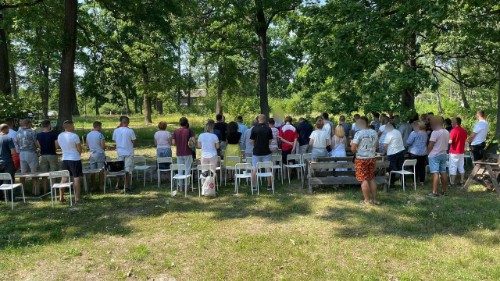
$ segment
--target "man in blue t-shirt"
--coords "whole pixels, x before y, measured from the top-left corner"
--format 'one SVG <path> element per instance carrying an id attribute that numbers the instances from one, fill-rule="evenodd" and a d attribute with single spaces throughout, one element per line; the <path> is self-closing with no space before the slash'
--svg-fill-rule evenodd
<path id="1" fill-rule="evenodd" d="M 11 155 L 15 153 L 15 148 L 14 144 L 12 140 L 8 135 L 9 131 L 9 126 L 6 124 L 1 124 L 0 127 L 0 173 L 10 173 L 14 181 L 14 176 L 15 172 L 13 160 Z M 0 197 L 4 197 L 4 192 L 0 192 Z"/>

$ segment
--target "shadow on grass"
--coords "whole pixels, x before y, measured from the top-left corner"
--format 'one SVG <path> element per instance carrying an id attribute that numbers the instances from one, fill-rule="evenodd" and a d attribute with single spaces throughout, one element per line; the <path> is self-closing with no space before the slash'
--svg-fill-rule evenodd
<path id="1" fill-rule="evenodd" d="M 158 193 L 158 189 L 147 189 L 135 194 L 125 195 L 113 194 L 90 196 L 85 199 L 85 203 L 73 210 L 66 205 L 57 204 L 54 208 L 48 201 L 23 204 L 18 204 L 12 212 L 4 205 L 0 207 L 0 250 L 7 248 L 20 248 L 57 242 L 68 239 L 90 237 L 98 234 L 123 236 L 130 235 L 134 230 L 128 223 L 136 219 L 162 216 L 169 213 L 176 214 L 184 214 L 211 213 L 214 220 L 226 220 L 253 217 L 268 219 L 273 222 L 285 221 L 297 215 L 306 215 L 312 213 L 307 197 L 285 194 L 268 195 L 262 192 L 260 196 L 243 195 L 239 196 L 229 195 L 229 190 L 218 197 L 211 199 L 194 197 L 193 192 L 186 198 L 179 196 L 172 198 L 163 190 Z"/>
<path id="2" fill-rule="evenodd" d="M 350 238 L 361 238 L 369 236 L 384 236 L 388 235 L 421 239 L 428 239 L 436 235 L 449 235 L 466 236 L 478 243 L 495 245 L 500 242 L 498 235 L 485 236 L 477 231 L 482 230 L 487 230 L 493 233 L 498 229 L 498 216 L 500 209 L 497 198 L 494 194 L 466 192 L 458 190 L 452 190 L 448 196 L 436 198 L 430 198 L 425 195 L 424 191 L 414 192 L 393 191 L 387 194 L 381 194 L 382 206 L 365 207 L 358 204 L 360 198 L 351 196 L 349 192 L 336 194 L 336 197 L 341 200 L 354 201 L 349 204 L 328 207 L 325 213 L 318 217 L 327 221 L 336 222 L 340 225 L 334 235 L 339 237 Z"/>

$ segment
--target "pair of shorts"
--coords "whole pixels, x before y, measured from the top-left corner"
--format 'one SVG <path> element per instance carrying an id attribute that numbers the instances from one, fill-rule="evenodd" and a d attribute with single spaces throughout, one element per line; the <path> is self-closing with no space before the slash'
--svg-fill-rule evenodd
<path id="1" fill-rule="evenodd" d="M 102 169 L 105 167 L 106 157 L 104 152 L 100 153 L 91 153 L 90 157 L 89 158 L 89 165 L 90 169 Z"/>
<path id="2" fill-rule="evenodd" d="M 128 155 L 126 156 L 118 156 L 118 160 L 123 161 L 124 161 L 124 170 L 128 173 L 132 173 L 134 169 L 134 156 L 132 155 Z"/>
<path id="3" fill-rule="evenodd" d="M 63 160 L 62 163 L 62 169 L 64 170 L 68 170 L 70 174 L 70 176 L 75 178 L 82 177 L 83 175 L 83 171 L 82 164 L 81 160 Z"/>
<path id="4" fill-rule="evenodd" d="M 360 182 L 373 180 L 375 178 L 376 166 L 376 159 L 374 158 L 371 158 L 367 159 L 355 159 L 355 171 L 356 179 Z"/>
<path id="5" fill-rule="evenodd" d="M 457 170 L 458 172 L 458 173 L 463 174 L 465 173 L 464 164 L 464 154 L 450 154 L 449 157 L 449 171 L 450 175 L 454 176 L 457 175 Z"/>
<path id="6" fill-rule="evenodd" d="M 252 158 L 252 165 L 255 169 L 257 167 L 257 163 L 262 162 L 271 162 L 272 160 L 272 155 L 270 154 L 268 155 L 261 156 L 253 155 Z"/>
<path id="7" fill-rule="evenodd" d="M 19 157 L 20 155 L 20 163 L 21 173 L 30 173 L 38 172 L 38 166 L 39 166 L 37 153 L 33 151 L 21 151 Z"/>
<path id="8" fill-rule="evenodd" d="M 429 158 L 429 166 L 430 172 L 431 174 L 440 173 L 446 173 L 447 167 L 448 156 L 445 154 L 442 154 L 430 157 Z"/>
<path id="9" fill-rule="evenodd" d="M 39 167 L 41 172 L 46 172 L 55 171 L 59 170 L 58 156 L 56 155 L 41 155 L 39 158 Z"/>

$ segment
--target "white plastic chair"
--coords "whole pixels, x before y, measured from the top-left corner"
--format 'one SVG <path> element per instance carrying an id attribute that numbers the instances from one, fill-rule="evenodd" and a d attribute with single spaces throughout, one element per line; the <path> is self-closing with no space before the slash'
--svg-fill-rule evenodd
<path id="1" fill-rule="evenodd" d="M 14 205 L 14 190 L 17 188 L 21 188 L 23 199 L 24 204 L 25 202 L 25 197 L 23 184 L 19 183 L 14 183 L 11 174 L 7 173 L 0 173 L 0 181 L 7 181 L 10 183 L 4 183 L 0 185 L 0 190 L 4 191 L 5 202 L 7 203 L 7 191 L 10 190 L 11 192 L 11 208 L 13 211 Z"/>
<path id="2" fill-rule="evenodd" d="M 231 171 L 235 172 L 236 170 L 235 166 L 227 166 L 224 164 L 224 184 L 227 185 L 227 178 L 228 170 Z M 241 162 L 241 158 L 238 156 L 226 156 L 224 160 L 224 163 L 230 162 L 233 162 L 237 163 Z"/>
<path id="3" fill-rule="evenodd" d="M 158 157 L 156 163 L 157 161 L 157 187 L 160 188 L 161 182 L 161 173 L 167 172 L 165 173 L 171 173 L 171 169 L 169 168 L 160 168 L 160 164 L 164 164 L 166 165 L 171 164 L 169 165 L 173 164 L 173 160 L 172 157 Z"/>
<path id="4" fill-rule="evenodd" d="M 181 170 L 184 173 L 185 169 L 185 165 L 183 164 L 173 164 L 170 166 L 171 172 L 171 178 L 170 176 L 171 182 L 171 192 L 173 192 L 174 179 L 177 182 L 182 180 L 183 182 L 184 180 L 184 185 L 185 197 L 187 197 L 187 194 L 188 184 L 192 178 L 190 174 L 180 174 Z"/>
<path id="5" fill-rule="evenodd" d="M 272 171 L 273 163 L 269 161 L 267 162 L 258 162 L 256 168 L 256 176 L 257 182 L 256 181 L 257 190 L 257 194 L 260 194 L 260 180 L 264 178 L 271 178 L 271 184 L 273 195 L 275 191 L 274 184 L 274 174 Z"/>
<path id="6" fill-rule="evenodd" d="M 304 164 L 302 163 L 302 159 L 301 155 L 297 154 L 290 154 L 287 156 L 287 160 L 284 166 L 287 170 L 287 174 L 289 182 L 290 185 L 291 183 L 290 174 L 290 170 L 292 169 L 296 169 L 298 177 L 303 181 Z M 295 164 L 290 162 L 295 161 Z"/>
<path id="7" fill-rule="evenodd" d="M 392 174 L 397 174 L 401 175 L 403 191 L 405 191 L 405 175 L 413 175 L 414 183 L 414 189 L 416 190 L 417 185 L 416 184 L 416 166 L 417 160 L 415 159 L 411 159 L 409 160 L 405 160 L 400 171 L 391 171 L 389 177 L 389 187 L 391 184 Z M 412 167 L 412 171 L 409 171 L 408 169 L 404 169 L 408 167 Z"/>
<path id="8" fill-rule="evenodd" d="M 248 184 L 249 180 L 252 194 L 252 196 L 254 191 L 252 179 L 252 173 L 251 173 L 253 168 L 251 164 L 247 163 L 239 163 L 235 165 L 235 182 L 234 180 L 235 188 L 235 193 L 238 194 L 239 190 L 240 181 L 246 179 Z"/>
<path id="9" fill-rule="evenodd" d="M 52 206 L 54 205 L 55 197 L 58 194 L 55 194 L 54 190 L 59 190 L 59 192 L 63 192 L 64 187 L 69 189 L 69 196 L 70 206 L 72 206 L 72 196 L 73 182 L 69 181 L 70 179 L 70 174 L 68 170 L 63 170 L 61 171 L 57 171 L 49 172 L 50 191 Z M 61 179 L 61 183 L 56 183 L 53 181 L 57 179 Z"/>
<path id="10" fill-rule="evenodd" d="M 127 174 L 124 170 L 112 172 L 110 171 L 106 168 L 105 171 L 105 175 L 104 188 L 103 193 L 106 193 L 106 189 L 108 184 L 109 184 L 111 188 L 111 180 L 112 178 L 116 178 L 118 181 L 118 178 L 123 178 L 123 186 L 124 194 L 126 191 L 126 178 Z M 110 162 L 114 160 L 110 159 L 109 158 L 109 161 L 107 157 L 107 161 Z"/>
<path id="11" fill-rule="evenodd" d="M 283 163 L 282 156 L 280 155 L 275 154 L 273 155 L 272 156 L 273 170 L 273 174 L 275 170 L 279 170 L 279 173 L 282 184 L 283 185 L 284 172 L 283 171 Z"/>
<path id="12" fill-rule="evenodd" d="M 145 187 L 146 181 L 146 176 L 148 172 L 150 176 L 150 181 L 152 181 L 152 172 L 151 168 L 153 168 L 149 165 L 147 165 L 147 161 L 146 157 L 142 156 L 134 156 L 134 172 L 136 172 L 136 179 L 138 179 L 138 176 L 139 172 L 143 172 L 143 187 Z"/>
<path id="13" fill-rule="evenodd" d="M 201 191 L 203 183 L 203 181 L 207 178 L 203 176 L 203 172 L 209 171 L 211 172 L 215 171 L 215 169 L 214 165 L 208 164 L 200 164 L 195 168 L 197 169 L 198 179 L 198 184 L 199 196 L 201 196 Z M 213 176 L 216 183 L 216 187 L 218 190 L 218 187 L 217 182 L 218 182 L 216 174 L 211 175 Z"/>

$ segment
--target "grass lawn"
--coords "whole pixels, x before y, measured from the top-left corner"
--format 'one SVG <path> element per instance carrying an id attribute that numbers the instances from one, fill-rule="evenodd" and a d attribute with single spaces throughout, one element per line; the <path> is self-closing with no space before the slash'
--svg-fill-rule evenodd
<path id="1" fill-rule="evenodd" d="M 192 191 L 187 199 L 182 196 L 171 197 L 166 181 L 159 190 L 155 184 L 134 190 L 133 194 L 97 193 L 84 196 L 85 203 L 73 209 L 61 204 L 51 207 L 50 201 L 29 201 L 25 204 L 17 203 L 14 210 L 10 211 L 10 205 L 0 204 L 0 280 L 168 280 L 172 278 L 179 280 L 273 280 L 277 279 L 306 280 L 500 280 L 500 234 L 498 230 L 500 207 L 497 195 L 477 188 L 469 192 L 453 189 L 447 197 L 428 198 L 429 186 L 405 192 L 398 188 L 388 193 L 380 192 L 381 206 L 360 206 L 361 194 L 358 188 L 347 187 L 334 191 L 326 187 L 312 195 L 307 194 L 294 183 L 292 187 L 278 186 L 275 196 L 262 191 L 260 196 L 251 196 L 248 187 L 240 189 L 241 195 L 233 195 L 233 185 L 223 188 L 217 199 L 200 198 Z M 156 130 L 152 127 L 137 129 L 137 134 L 145 139 L 137 154 L 154 155 L 154 150 L 146 138 Z M 115 119 L 105 119 L 105 127 L 110 131 L 116 124 Z M 131 126 L 140 128 L 142 120 L 134 118 Z M 199 129 L 203 120 L 194 119 L 193 126 Z M 79 119 L 79 126 L 91 122 Z"/>
<path id="2" fill-rule="evenodd" d="M 179 196 L 172 198 L 164 185 L 160 190 L 152 186 L 137 190 L 132 194 L 95 194 L 85 197 L 85 203 L 76 209 L 71 209 L 66 205 L 51 206 L 49 201 L 17 204 L 13 212 L 3 203 L 0 208 L 0 275 L 2 280 L 87 280 L 144 279 L 167 280 L 171 277 L 180 280 L 268 280 L 272 279 L 315 280 L 323 279 L 336 280 L 496 280 L 500 279 L 499 215 L 498 197 L 494 193 L 452 191 L 449 196 L 440 198 L 426 198 L 426 188 L 416 191 L 380 193 L 381 206 L 365 207 L 359 205 L 360 193 L 356 188 L 346 188 L 338 191 L 322 190 L 313 195 L 306 194 L 299 188 L 280 187 L 274 196 L 262 191 L 260 196 L 251 196 L 247 189 L 236 197 L 229 186 L 215 199 Z"/>

